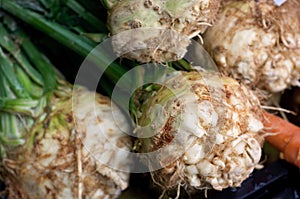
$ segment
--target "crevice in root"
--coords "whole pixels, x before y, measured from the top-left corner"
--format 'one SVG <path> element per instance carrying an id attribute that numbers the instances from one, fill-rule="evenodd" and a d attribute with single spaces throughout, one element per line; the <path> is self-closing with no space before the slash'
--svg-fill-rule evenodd
<path id="1" fill-rule="evenodd" d="M 5 186 L 5 189 L 1 191 L 0 192 L 0 198 L 4 197 L 2 198 L 4 198 L 9 194 L 7 189 Z M 0 180 L 2 182 L 4 182 L 4 179 L 2 175 L 1 174 L 1 173 L 4 171 L 0 170 Z M 1 164 L 0 166 L 2 166 Z"/>
<path id="2" fill-rule="evenodd" d="M 21 185 L 14 175 L 15 174 L 11 174 L 8 170 L 4 168 L 4 170 L 1 169 L 1 180 L 3 180 L 5 184 L 6 188 L 3 192 L 0 192 L 0 196 L 2 196 L 2 194 L 9 197 L 9 199 L 29 199 L 28 195 L 27 194 L 23 189 Z"/>
<path id="3" fill-rule="evenodd" d="M 19 180 L 14 176 L 18 176 L 19 171 L 18 170 L 18 163 L 14 161 L 6 158 L 2 160 L 3 165 L 1 165 L 0 171 L 1 179 L 4 183 L 6 187 L 6 189 L 2 192 L 0 194 L 7 194 L 5 195 L 9 197 L 9 199 L 29 199 L 28 195 L 27 194 L 23 189 L 21 183 L 20 185 Z"/>

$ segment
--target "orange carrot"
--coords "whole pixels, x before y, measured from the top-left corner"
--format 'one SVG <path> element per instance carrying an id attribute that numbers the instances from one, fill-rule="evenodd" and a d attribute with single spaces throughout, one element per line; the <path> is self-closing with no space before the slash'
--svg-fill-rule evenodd
<path id="1" fill-rule="evenodd" d="M 285 160 L 295 165 L 300 168 L 300 127 L 297 126 L 281 118 L 269 113 L 265 112 L 264 113 L 265 117 L 264 121 L 264 125 L 266 130 L 272 134 L 265 137 L 267 141 L 281 152 L 283 153 L 284 157 Z"/>

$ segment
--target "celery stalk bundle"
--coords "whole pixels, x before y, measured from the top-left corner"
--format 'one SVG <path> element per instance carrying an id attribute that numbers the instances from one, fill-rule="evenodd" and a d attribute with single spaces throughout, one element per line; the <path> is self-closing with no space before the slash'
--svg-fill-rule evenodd
<path id="1" fill-rule="evenodd" d="M 49 198 L 116 198 L 128 185 L 129 174 L 124 171 L 129 171 L 130 159 L 122 153 L 116 152 L 110 147 L 115 146 L 128 151 L 131 145 L 130 139 L 121 132 L 118 125 L 129 132 L 130 126 L 123 114 L 108 98 L 90 91 L 80 86 L 72 86 L 57 75 L 49 61 L 41 54 L 24 34 L 9 34 L 2 24 L 0 30 L 0 75 L 0 99 L 1 103 L 0 110 L 0 142 L 1 152 L 0 175 L 6 184 L 9 191 L 9 198 L 28 198 L 32 199 Z M 95 154 L 105 154 L 105 162 L 94 158 Z M 109 166 L 111 161 L 119 167 L 120 171 L 114 169 Z M 71 97 L 76 91 L 76 98 Z M 80 108 L 73 109 L 72 105 Z M 85 147 L 88 143 L 89 148 Z"/>

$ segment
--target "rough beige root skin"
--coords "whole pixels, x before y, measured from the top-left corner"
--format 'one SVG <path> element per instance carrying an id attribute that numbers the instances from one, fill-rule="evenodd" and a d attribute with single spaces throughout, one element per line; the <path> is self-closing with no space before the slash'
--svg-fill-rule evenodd
<path id="1" fill-rule="evenodd" d="M 216 14 L 219 7 L 219 0 L 123 0 L 115 3 L 109 11 L 108 24 L 111 34 L 114 35 L 121 33 L 119 37 L 114 39 L 113 45 L 116 53 L 127 58 L 136 60 L 143 63 L 152 61 L 157 62 L 164 62 L 177 60 L 182 58 L 186 54 L 186 49 L 190 42 L 189 39 L 203 33 L 209 24 L 213 23 Z M 136 30 L 127 33 L 123 31 Z M 137 29 L 142 27 L 142 30 Z"/>
<path id="2" fill-rule="evenodd" d="M 149 157 L 143 160 L 150 168 L 158 162 L 162 168 L 151 173 L 155 182 L 165 190 L 177 189 L 179 185 L 184 187 L 189 193 L 199 189 L 206 189 L 211 188 L 221 190 L 230 187 L 238 187 L 252 172 L 259 164 L 263 139 L 259 132 L 263 129 L 262 117 L 259 100 L 251 91 L 231 78 L 222 77 L 210 72 L 179 72 L 174 77 L 164 82 L 164 86 L 156 92 L 154 96 L 143 104 L 143 113 L 139 120 L 140 128 L 136 130 L 138 134 L 143 135 L 152 131 L 153 137 L 140 139 L 137 145 L 140 152 L 152 152 L 159 151 L 156 157 Z M 159 113 L 161 117 L 154 117 Z"/>
<path id="3" fill-rule="evenodd" d="M 204 46 L 214 59 L 221 72 L 234 78 L 237 79 L 253 88 L 258 88 L 270 93 L 279 92 L 291 86 L 299 86 L 300 70 L 300 14 L 299 10 L 300 2 L 296 0 L 288 0 L 280 6 L 276 6 L 273 0 L 261 0 L 257 1 L 251 0 L 240 1 L 230 0 L 224 0 L 216 19 L 214 26 L 208 28 L 207 32 L 203 35 Z"/>
<path id="4" fill-rule="evenodd" d="M 120 126 L 129 130 L 128 122 L 115 105 L 111 105 L 111 101 L 107 98 L 89 91 L 81 87 L 75 87 L 76 97 L 73 102 L 78 104 L 78 109 L 72 110 L 72 88 L 66 90 L 65 97 L 54 95 L 51 100 L 52 106 L 51 113 L 45 118 L 38 118 L 36 123 L 28 134 L 26 145 L 14 149 L 8 152 L 8 157 L 3 160 L 4 170 L 2 173 L 8 187 L 10 199 L 39 199 L 43 198 L 48 199 L 84 199 L 82 198 L 90 199 L 99 198 L 104 199 L 117 198 L 121 192 L 128 186 L 130 159 L 125 155 L 114 151 L 112 147 L 117 147 L 129 151 L 131 147 L 131 140 L 120 131 L 119 127 L 113 124 L 113 121 L 118 121 Z M 124 172 L 111 168 L 110 164 L 117 164 Z M 116 110 L 114 117 L 112 115 L 112 109 Z"/>

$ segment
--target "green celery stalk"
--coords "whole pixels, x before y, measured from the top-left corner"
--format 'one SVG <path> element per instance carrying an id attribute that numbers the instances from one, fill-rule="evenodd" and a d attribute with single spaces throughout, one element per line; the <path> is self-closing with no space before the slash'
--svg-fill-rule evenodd
<path id="1" fill-rule="evenodd" d="M 66 46 L 74 51 L 80 55 L 84 57 L 88 56 L 95 46 L 92 46 L 86 42 L 84 40 L 82 37 L 68 30 L 62 26 L 54 22 L 52 22 L 46 19 L 43 16 L 22 7 L 18 5 L 15 1 L 7 0 L 3 0 L 1 6 L 4 10 L 10 13 L 41 31 L 52 37 L 60 43 Z M 96 53 L 94 50 L 90 57 L 94 63 L 96 63 L 99 68 L 108 75 L 110 80 L 117 82 L 119 78 L 127 71 L 117 63 L 111 63 L 110 59 L 108 54 L 104 50 Z M 107 68 L 108 64 L 110 67 Z"/>
<path id="2" fill-rule="evenodd" d="M 85 19 L 88 24 L 92 27 L 93 27 L 97 30 L 107 33 L 108 31 L 105 24 L 96 17 L 90 13 L 86 11 L 87 10 L 76 1 L 74 0 L 67 0 L 66 5 L 75 12 L 79 15 L 84 19 Z"/>
<path id="3" fill-rule="evenodd" d="M 43 85 L 40 74 L 33 68 L 31 66 L 27 59 L 22 55 L 12 40 L 9 39 L 9 35 L 7 31 L 5 29 L 1 23 L 0 26 L 0 31 L 2 36 L 0 38 L 0 45 L 12 54 L 13 56 L 25 70 L 30 77 L 36 82 L 41 85 Z"/>

